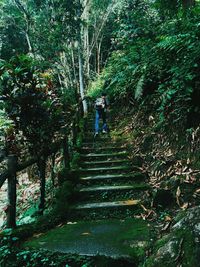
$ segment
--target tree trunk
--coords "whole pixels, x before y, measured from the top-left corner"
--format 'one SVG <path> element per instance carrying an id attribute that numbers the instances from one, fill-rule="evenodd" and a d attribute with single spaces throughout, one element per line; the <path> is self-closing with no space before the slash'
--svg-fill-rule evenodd
<path id="1" fill-rule="evenodd" d="M 70 163 L 69 165 L 70 160 L 69 151 L 68 142 L 68 138 L 66 135 L 63 141 L 63 153 L 64 163 L 64 167 L 68 169 L 70 168 Z"/>
<path id="2" fill-rule="evenodd" d="M 44 158 L 40 158 L 38 162 L 39 173 L 40 177 L 40 199 L 39 210 L 40 214 L 44 214 L 43 213 L 45 206 L 45 190 L 46 182 L 45 178 L 46 164 L 46 159 Z"/>
<path id="3" fill-rule="evenodd" d="M 74 84 L 75 84 L 79 83 L 77 82 L 76 67 L 74 53 L 74 44 L 72 44 L 71 47 L 71 57 L 73 69 L 73 74 L 74 78 L 73 81 L 74 79 Z"/>
<path id="4" fill-rule="evenodd" d="M 97 45 L 97 73 L 100 74 L 101 68 L 101 63 L 100 65 L 101 57 L 101 47 L 103 38 L 103 34 L 100 39 L 98 44 Z"/>
<path id="5" fill-rule="evenodd" d="M 51 176 L 52 184 L 55 185 L 55 174 L 54 170 L 55 164 L 56 153 L 54 153 L 51 158 L 52 162 L 51 169 Z"/>
<path id="6" fill-rule="evenodd" d="M 27 42 L 29 53 L 32 53 L 33 55 L 33 47 L 32 47 L 29 35 L 30 27 L 31 23 L 30 25 L 30 12 L 29 14 L 27 6 L 23 5 L 23 3 L 19 0 L 15 0 L 15 3 L 18 9 L 23 13 L 25 21 L 26 21 L 26 25 L 25 34 Z"/>
<path id="7" fill-rule="evenodd" d="M 31 45 L 30 39 L 28 34 L 26 31 L 26 35 L 25 33 L 28 46 L 29 52 L 29 53 L 33 53 L 33 49 Z"/>
<path id="8" fill-rule="evenodd" d="M 84 49 L 86 54 L 85 59 L 86 57 L 86 67 L 85 67 L 88 79 L 89 81 L 90 77 L 90 57 L 89 42 L 89 35 L 88 24 L 85 28 L 84 36 L 85 42 L 85 49 Z"/>
<path id="9" fill-rule="evenodd" d="M 84 52 L 85 64 L 84 68 L 86 71 L 87 77 L 89 80 L 90 74 L 90 66 L 89 61 L 90 55 L 89 46 L 89 31 L 88 27 L 89 21 L 90 1 L 91 0 L 83 0 L 83 9 L 82 18 L 84 22 L 83 27 L 82 25 L 83 39 L 83 44 Z"/>
<path id="10" fill-rule="evenodd" d="M 83 108 L 84 115 L 87 115 L 88 110 L 87 105 L 87 103 L 85 97 L 84 86 L 83 69 L 83 63 L 81 49 L 81 40 L 79 40 L 78 47 L 78 53 L 79 69 L 79 86 L 80 92 Z"/>
<path id="11" fill-rule="evenodd" d="M 7 228 L 15 228 L 16 226 L 16 200 L 17 196 L 16 191 L 16 177 L 17 161 L 17 157 L 14 155 L 12 155 L 8 157 L 8 168 L 9 172 L 8 181 L 8 200 L 7 219 Z"/>

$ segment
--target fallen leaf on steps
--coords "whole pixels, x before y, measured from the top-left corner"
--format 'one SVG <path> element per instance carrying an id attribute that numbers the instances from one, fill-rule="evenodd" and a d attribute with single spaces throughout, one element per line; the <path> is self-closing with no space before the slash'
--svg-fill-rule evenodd
<path id="1" fill-rule="evenodd" d="M 182 206 L 180 204 L 180 200 L 179 199 L 181 195 L 181 192 L 180 187 L 178 187 L 176 193 L 176 201 L 179 206 Z"/>
<path id="2" fill-rule="evenodd" d="M 181 207 L 181 209 L 186 210 L 188 208 L 189 204 L 188 202 L 186 203 L 184 203 Z"/>
<path id="3" fill-rule="evenodd" d="M 173 219 L 169 216 L 165 216 L 165 221 L 167 222 L 171 222 L 172 220 Z"/>
<path id="4" fill-rule="evenodd" d="M 44 234 L 42 233 L 37 234 L 34 235 L 32 236 L 37 238 L 41 236 L 42 235 Z"/>
<path id="5" fill-rule="evenodd" d="M 168 221 L 170 222 L 167 222 L 161 230 L 163 232 L 168 230 L 172 222 L 173 221 Z"/>
<path id="6" fill-rule="evenodd" d="M 89 232 L 85 232 L 80 235 L 84 236 L 91 235 L 91 233 Z"/>

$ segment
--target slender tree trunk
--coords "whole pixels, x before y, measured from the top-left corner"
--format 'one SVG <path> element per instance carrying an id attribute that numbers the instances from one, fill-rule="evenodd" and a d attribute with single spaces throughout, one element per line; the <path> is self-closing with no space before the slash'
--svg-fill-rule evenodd
<path id="1" fill-rule="evenodd" d="M 7 220 L 7 227 L 10 228 L 15 228 L 16 226 L 16 201 L 17 197 L 16 190 L 16 175 L 17 161 L 17 157 L 13 155 L 12 155 L 8 157 L 8 168 L 9 172 L 8 181 L 8 201 Z"/>
<path id="2" fill-rule="evenodd" d="M 70 163 L 69 165 L 70 161 L 69 151 L 68 140 L 68 136 L 66 135 L 63 141 L 63 152 L 64 166 L 65 168 L 70 169 Z"/>
<path id="3" fill-rule="evenodd" d="M 83 68 L 83 62 L 81 48 L 81 40 L 79 40 L 78 47 L 78 53 L 79 69 L 79 86 L 80 92 L 83 108 L 84 115 L 87 115 L 88 110 L 87 103 L 85 98 L 84 85 Z"/>
<path id="4" fill-rule="evenodd" d="M 25 34 L 26 38 L 29 51 L 29 53 L 33 53 L 33 49 L 31 45 L 30 39 L 28 33 L 26 32 Z"/>
<path id="5" fill-rule="evenodd" d="M 46 182 L 45 178 L 46 164 L 46 159 L 44 158 L 40 158 L 38 164 L 40 179 L 40 199 L 39 210 L 42 215 L 45 207 L 45 192 L 46 194 L 45 190 Z"/>
<path id="6" fill-rule="evenodd" d="M 15 3 L 18 9 L 23 13 L 25 21 L 26 21 L 25 38 L 26 36 L 26 38 L 29 51 L 29 53 L 33 53 L 33 47 L 32 47 L 29 35 L 30 27 L 31 23 L 30 25 L 30 13 L 29 13 L 26 5 L 24 5 L 24 3 L 19 0 L 15 0 Z"/>
<path id="7" fill-rule="evenodd" d="M 82 24 L 82 29 L 81 29 L 83 40 L 83 53 L 85 61 L 84 62 L 84 69 L 86 72 L 86 74 L 89 81 L 90 76 L 90 72 L 89 55 L 90 51 L 89 50 L 89 27 L 88 29 L 89 22 L 89 18 L 90 4 L 90 0 L 83 0 L 82 3 L 83 8 L 83 12 L 81 16 L 81 17 L 84 22 L 84 24 Z"/>
<path id="8" fill-rule="evenodd" d="M 73 73 L 74 79 L 73 79 L 75 84 L 79 83 L 77 81 L 76 69 L 75 64 L 74 50 L 74 46 L 72 44 L 71 53 L 71 57 L 73 69 Z"/>
<path id="9" fill-rule="evenodd" d="M 97 45 L 97 73 L 100 74 L 101 68 L 100 59 L 101 61 L 101 48 L 103 37 L 103 35 L 102 35 L 100 40 L 98 44 Z"/>
<path id="10" fill-rule="evenodd" d="M 51 176 L 52 184 L 55 185 L 55 173 L 54 169 L 55 167 L 55 163 L 56 153 L 54 153 L 51 158 L 52 162 L 51 169 Z"/>
<path id="11" fill-rule="evenodd" d="M 84 36 L 85 40 L 85 45 L 86 61 L 86 72 L 89 80 L 90 76 L 90 59 L 89 61 L 90 57 L 89 44 L 89 35 L 88 24 L 87 27 L 86 27 L 84 35 L 86 36 Z"/>

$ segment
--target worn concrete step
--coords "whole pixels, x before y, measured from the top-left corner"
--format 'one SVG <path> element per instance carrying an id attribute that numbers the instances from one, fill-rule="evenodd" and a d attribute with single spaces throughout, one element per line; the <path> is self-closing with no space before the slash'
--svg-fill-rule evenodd
<path id="1" fill-rule="evenodd" d="M 86 187 L 79 189 L 79 192 L 82 193 L 87 193 L 94 192 L 99 193 L 97 192 L 111 191 L 115 191 L 132 190 L 140 190 L 149 188 L 149 187 L 143 184 L 134 184 L 132 185 L 112 185 L 96 186 L 92 186 Z"/>
<path id="2" fill-rule="evenodd" d="M 131 168 L 128 166 L 116 166 L 112 167 L 102 167 L 96 168 L 98 167 L 94 168 L 86 168 L 84 169 L 82 168 L 78 170 L 83 174 L 86 173 L 86 174 L 91 173 L 99 173 L 97 174 L 104 173 L 108 173 L 119 172 L 123 172 L 127 171 L 127 172 L 132 170 L 132 166 Z"/>
<path id="3" fill-rule="evenodd" d="M 83 137 L 83 142 L 103 142 L 111 140 L 111 136 L 107 135 L 108 134 L 104 135 L 100 135 L 96 138 L 94 138 L 94 134 L 88 134 Z"/>
<path id="4" fill-rule="evenodd" d="M 133 183 L 127 184 L 122 184 L 116 183 L 113 185 L 112 183 L 105 185 L 106 184 L 89 185 L 83 187 L 79 187 L 79 189 L 77 189 L 77 198 L 80 202 L 84 203 L 91 202 L 95 202 L 116 201 L 120 201 L 134 198 L 141 199 L 144 193 L 145 192 L 150 190 L 149 186 L 143 183 L 141 183 L 137 184 L 132 182 Z"/>
<path id="5" fill-rule="evenodd" d="M 81 158 L 87 160 L 93 160 L 102 159 L 100 160 L 108 159 L 125 158 L 129 155 L 128 154 L 126 151 L 122 151 L 120 152 L 114 152 L 110 153 L 112 152 L 106 153 L 95 153 L 81 154 Z"/>
<path id="6" fill-rule="evenodd" d="M 82 144 L 82 148 L 88 148 L 86 149 L 92 148 L 96 149 L 109 146 L 116 147 L 123 147 L 123 143 L 122 141 L 118 142 L 115 142 L 110 139 L 111 140 L 106 141 L 94 142 L 83 142 Z"/>
<path id="7" fill-rule="evenodd" d="M 123 207 L 138 206 L 140 202 L 140 200 L 127 200 L 125 201 L 118 201 L 106 202 L 102 202 L 90 203 L 80 204 L 76 206 L 75 207 L 76 210 L 87 209 L 93 209 L 106 208 L 110 208 Z"/>
<path id="8" fill-rule="evenodd" d="M 39 234 L 22 244 L 23 248 L 33 249 L 38 251 L 41 249 L 59 253 L 66 253 L 72 255 L 82 255 L 86 264 L 80 264 L 81 260 L 75 261 L 70 258 L 68 261 L 71 266 L 94 266 L 109 267 L 113 266 L 115 267 L 120 266 L 131 267 L 136 266 L 134 262 L 138 262 L 141 258 L 145 257 L 147 249 L 152 242 L 150 239 L 151 237 L 151 230 L 148 222 L 140 219 L 129 218 L 123 220 L 115 219 L 93 220 L 85 220 L 68 222 L 61 227 L 57 227 L 43 234 Z M 93 260 L 92 256 L 98 256 L 98 260 Z M 70 266 L 63 263 L 56 266 Z M 48 266 L 47 264 L 41 264 L 37 266 Z M 54 264 L 50 264 L 49 266 L 55 266 Z M 36 266 L 33 262 L 32 266 Z"/>
<path id="9" fill-rule="evenodd" d="M 107 160 L 101 161 L 101 159 L 98 161 L 90 161 L 81 163 L 81 164 L 83 167 L 86 166 L 107 166 L 126 165 L 130 164 L 130 161 L 126 160 L 127 159 L 113 160 Z"/>
<path id="10" fill-rule="evenodd" d="M 135 172 L 137 173 L 127 173 L 117 174 L 119 173 L 113 174 L 109 174 L 95 175 L 91 176 L 93 175 L 82 177 L 79 179 L 82 181 L 91 181 L 91 182 L 95 181 L 99 181 L 104 180 L 102 181 L 109 180 L 115 180 L 113 181 L 120 180 L 124 180 L 129 179 L 133 181 L 143 181 L 147 179 L 147 175 L 140 172 Z"/>
<path id="11" fill-rule="evenodd" d="M 116 152 L 124 151 L 124 147 L 118 146 L 106 146 L 104 147 L 88 147 L 82 148 L 80 149 L 82 153 L 99 152 L 109 151 L 110 152 L 115 151 L 113 152 L 117 151 Z"/>
<path id="12" fill-rule="evenodd" d="M 91 132 L 87 132 L 84 137 L 84 139 L 87 138 L 89 140 L 94 140 L 92 139 L 99 141 L 97 140 L 103 139 L 105 139 L 103 140 L 111 138 L 110 133 L 105 134 L 101 133 L 98 134 L 98 136 L 94 137 L 94 131 L 89 131 Z"/>

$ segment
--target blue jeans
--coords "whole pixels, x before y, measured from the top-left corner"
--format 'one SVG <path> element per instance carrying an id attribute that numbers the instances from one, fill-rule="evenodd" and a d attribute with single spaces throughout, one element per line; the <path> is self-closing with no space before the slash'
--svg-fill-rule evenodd
<path id="1" fill-rule="evenodd" d="M 106 121 L 106 112 L 102 110 L 96 110 L 95 119 L 95 133 L 99 133 L 99 122 L 102 117 L 103 123 L 102 130 L 108 131 L 108 127 Z"/>

